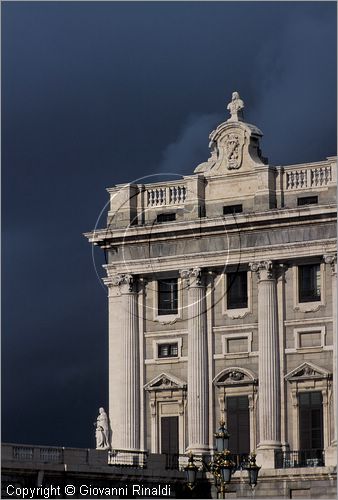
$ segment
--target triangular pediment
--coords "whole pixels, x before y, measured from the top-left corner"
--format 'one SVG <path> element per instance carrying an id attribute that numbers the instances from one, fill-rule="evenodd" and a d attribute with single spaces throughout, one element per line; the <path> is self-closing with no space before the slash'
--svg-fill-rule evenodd
<path id="1" fill-rule="evenodd" d="M 214 378 L 213 383 L 216 385 L 231 385 L 251 383 L 256 383 L 257 379 L 256 375 L 250 370 L 242 368 L 236 367 L 231 367 L 222 371 Z"/>
<path id="2" fill-rule="evenodd" d="M 285 379 L 290 381 L 295 380 L 316 379 L 329 378 L 332 374 L 327 370 L 312 363 L 308 361 L 303 363 L 288 373 L 285 377 Z"/>
<path id="3" fill-rule="evenodd" d="M 161 373 L 161 374 L 157 376 L 145 385 L 144 389 L 148 391 L 184 389 L 188 386 L 186 382 L 174 376 L 165 373 Z"/>

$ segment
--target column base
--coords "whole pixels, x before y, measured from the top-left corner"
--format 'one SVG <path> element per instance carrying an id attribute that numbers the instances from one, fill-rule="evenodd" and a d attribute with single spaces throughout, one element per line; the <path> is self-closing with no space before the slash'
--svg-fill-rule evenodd
<path id="1" fill-rule="evenodd" d="M 282 445 L 282 451 L 288 451 L 290 450 L 290 446 L 289 443 L 285 442 L 283 442 Z"/>
<path id="2" fill-rule="evenodd" d="M 281 443 L 276 441 L 269 442 L 265 442 L 261 444 L 257 447 L 257 452 L 256 459 L 257 465 L 261 466 L 263 470 L 264 469 L 275 469 L 275 451 L 281 451 L 282 447 Z"/>
<path id="3" fill-rule="evenodd" d="M 209 446 L 207 445 L 201 445 L 198 444 L 194 445 L 189 445 L 186 450 L 186 453 L 192 452 L 195 455 L 210 454 L 211 452 L 211 450 Z"/>
<path id="4" fill-rule="evenodd" d="M 325 451 L 325 466 L 336 466 L 337 464 L 337 443 L 336 441 L 332 443 L 331 444 Z"/>

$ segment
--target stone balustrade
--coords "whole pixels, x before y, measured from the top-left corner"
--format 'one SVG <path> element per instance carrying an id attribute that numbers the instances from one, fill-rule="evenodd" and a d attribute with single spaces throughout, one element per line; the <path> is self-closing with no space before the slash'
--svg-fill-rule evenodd
<path id="1" fill-rule="evenodd" d="M 183 183 L 175 184 L 167 183 L 166 186 L 155 186 L 149 187 L 146 191 L 146 203 L 148 208 L 161 206 L 176 205 L 183 205 L 186 200 L 186 196 L 187 192 L 186 187 Z"/>
<path id="2" fill-rule="evenodd" d="M 333 179 L 332 165 L 324 165 L 316 167 L 312 165 L 306 166 L 302 165 L 299 169 L 292 166 L 284 168 L 284 189 L 286 190 L 307 189 L 317 187 L 323 187 L 328 185 Z"/>
<path id="3" fill-rule="evenodd" d="M 17 461 L 35 461 L 47 463 L 63 463 L 64 458 L 63 455 L 63 448 L 53 447 L 22 446 L 15 446 L 15 445 L 10 448 L 10 459 Z"/>

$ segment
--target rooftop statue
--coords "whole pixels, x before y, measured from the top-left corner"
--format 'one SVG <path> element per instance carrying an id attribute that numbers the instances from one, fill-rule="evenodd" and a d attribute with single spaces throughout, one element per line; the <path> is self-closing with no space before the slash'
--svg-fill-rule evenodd
<path id="1" fill-rule="evenodd" d="M 99 408 L 99 414 L 96 423 L 94 424 L 96 428 L 95 432 L 96 440 L 96 449 L 109 449 L 109 426 L 108 417 L 103 407 Z"/>
<path id="2" fill-rule="evenodd" d="M 227 120 L 229 121 L 242 121 L 244 117 L 243 116 L 244 103 L 242 99 L 240 97 L 238 92 L 233 92 L 232 95 L 232 99 L 230 103 L 228 104 L 227 108 L 230 112 L 231 117 Z"/>

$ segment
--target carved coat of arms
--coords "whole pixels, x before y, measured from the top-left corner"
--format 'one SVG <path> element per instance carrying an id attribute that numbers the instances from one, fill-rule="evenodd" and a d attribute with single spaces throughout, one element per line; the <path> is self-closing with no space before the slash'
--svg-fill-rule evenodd
<path id="1" fill-rule="evenodd" d="M 232 169 L 239 169 L 241 165 L 242 161 L 242 157 L 243 141 L 239 135 L 235 133 L 231 133 L 227 135 L 225 143 L 225 150 L 227 162 L 227 168 L 231 170 Z"/>

